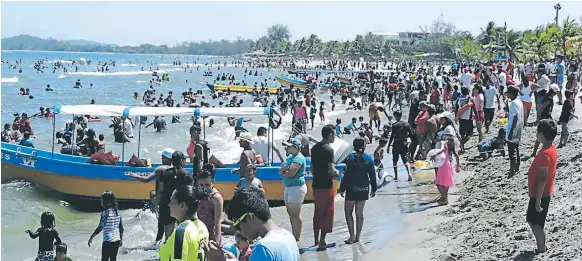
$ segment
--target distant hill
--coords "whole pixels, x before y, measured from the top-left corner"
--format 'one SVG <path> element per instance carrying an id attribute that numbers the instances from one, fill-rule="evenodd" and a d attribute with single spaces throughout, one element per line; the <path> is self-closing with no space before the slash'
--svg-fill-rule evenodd
<path id="1" fill-rule="evenodd" d="M 169 47 L 165 45 L 158 46 L 149 44 L 142 44 L 138 46 L 122 46 L 86 40 L 59 40 L 52 38 L 45 39 L 29 35 L 18 35 L 18 36 L 3 38 L 1 40 L 2 50 L 20 50 L 43 51 L 92 52 L 134 53 L 161 54 L 182 54 L 205 55 L 235 55 L 245 53 L 254 42 L 249 39 L 238 39 L 234 41 L 222 40 L 218 41 L 188 42 L 184 42 L 173 47 Z"/>
<path id="2" fill-rule="evenodd" d="M 118 46 L 114 44 L 101 43 L 101 42 L 92 41 L 81 39 L 79 40 L 68 40 L 64 41 L 66 42 L 73 45 L 88 45 L 105 46 Z"/>

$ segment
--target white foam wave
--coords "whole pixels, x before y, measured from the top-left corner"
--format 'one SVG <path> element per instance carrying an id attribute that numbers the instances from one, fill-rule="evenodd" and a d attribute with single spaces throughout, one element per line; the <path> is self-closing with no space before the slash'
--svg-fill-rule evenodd
<path id="1" fill-rule="evenodd" d="M 97 76 L 122 76 L 143 75 L 151 75 L 154 73 L 151 71 L 121 71 L 119 72 L 69 72 L 66 74 L 71 75 L 78 75 Z M 180 71 L 182 69 L 170 69 L 168 70 L 157 70 L 158 74 L 162 74 L 170 72 Z"/>
<path id="2" fill-rule="evenodd" d="M 16 77 L 6 78 L 1 78 L 1 82 L 4 83 L 17 83 L 19 80 L 19 78 L 15 76 Z"/>
<path id="3" fill-rule="evenodd" d="M 124 64 L 126 63 L 120 65 L 123 67 L 136 67 L 139 65 L 135 64 Z"/>
<path id="4" fill-rule="evenodd" d="M 146 81 L 141 80 L 137 80 L 136 83 L 145 83 Z"/>
<path id="5" fill-rule="evenodd" d="M 60 79 L 68 77 L 67 76 L 63 74 L 60 74 L 58 77 Z"/>

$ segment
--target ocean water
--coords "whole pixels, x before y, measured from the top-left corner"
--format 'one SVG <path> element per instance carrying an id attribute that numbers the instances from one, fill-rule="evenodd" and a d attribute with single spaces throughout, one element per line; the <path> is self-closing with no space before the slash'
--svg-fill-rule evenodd
<path id="1" fill-rule="evenodd" d="M 23 52 L 2 51 L 1 56 L 2 63 L 1 80 L 2 123 L 11 122 L 13 118 L 12 114 L 26 112 L 30 115 L 37 113 L 40 107 L 51 107 L 57 104 L 89 104 L 92 98 L 99 104 L 126 105 L 138 106 L 143 93 L 149 86 L 152 70 L 169 74 L 171 80 L 155 86 L 157 95 L 173 91 L 175 100 L 181 101 L 180 95 L 185 89 L 203 90 L 206 97 L 210 96 L 205 82 L 212 82 L 218 73 L 226 72 L 235 74 L 238 81 L 243 80 L 250 85 L 266 80 L 275 87 L 274 76 L 286 73 L 281 69 L 257 69 L 262 76 L 243 76 L 245 68 L 233 65 L 231 58 L 199 56 L 113 54 L 103 53 Z M 1 213 L 2 229 L 1 258 L 7 260 L 34 260 L 38 242 L 29 238 L 23 231 L 38 228 L 41 212 L 52 211 L 57 216 L 57 229 L 67 244 L 75 260 L 99 260 L 101 244 L 99 235 L 89 248 L 86 242 L 98 223 L 99 213 L 80 212 L 72 208 L 56 193 L 27 182 L 19 181 L 2 185 Z M 367 241 L 358 246 L 341 246 L 348 235 L 343 212 L 343 200 L 338 198 L 336 206 L 336 231 L 328 238 L 332 242 L 338 242 L 340 246 L 323 253 L 308 251 L 301 257 L 306 260 L 357 260 L 367 251 L 380 247 L 392 236 L 402 229 L 402 213 L 417 211 L 420 198 L 405 195 L 416 189 L 406 182 L 389 184 L 377 198 L 369 201 L 366 211 L 366 223 L 363 236 Z M 129 209 L 121 211 L 126 231 L 124 245 L 120 251 L 119 260 L 158 260 L 153 241 L 156 231 L 156 215 Z M 162 150 L 167 147 L 185 151 L 189 139 L 188 130 L 191 123 L 186 117 L 181 117 L 182 123 L 172 124 L 168 121 L 167 131 L 157 134 L 153 128 L 141 129 L 140 157 L 151 157 L 154 161 L 158 159 Z M 217 125 L 207 129 L 206 138 L 214 155 L 225 162 L 234 162 L 242 150 L 234 138 L 234 131 L 224 119 L 215 119 Z M 52 120 L 39 118 L 31 120 L 36 136 L 34 143 L 37 148 L 50 150 L 52 145 Z M 67 67 L 68 73 L 59 70 L 45 69 L 43 74 L 33 69 L 34 61 L 40 58 L 55 61 L 61 60 L 69 66 L 69 61 L 84 58 L 92 61 L 92 66 L 78 66 L 78 72 L 74 67 Z M 118 154 L 122 154 L 122 145 L 114 143 L 109 119 L 104 118 L 102 123 L 89 123 L 89 127 L 105 135 L 106 149 Z M 313 204 L 306 204 L 303 212 L 304 224 L 302 246 L 306 247 L 312 244 L 311 220 Z M 341 101 L 334 112 L 326 111 L 326 122 L 316 121 L 316 126 L 334 122 L 336 118 L 343 118 L 344 123 L 355 115 L 346 114 Z M 287 114 L 280 129 L 275 130 L 274 138 L 278 144 L 289 137 L 291 116 Z M 272 208 L 274 219 L 284 227 L 291 229 L 284 207 Z M 245 126 L 254 134 L 259 126 L 267 124 L 265 118 L 254 118 Z M 97 61 L 105 62 L 116 61 L 116 67 L 109 66 L 109 72 L 96 72 Z M 125 159 L 138 152 L 137 141 L 125 144 Z M 66 120 L 72 119 L 72 115 L 58 115 L 56 119 L 56 131 L 62 130 Z M 29 88 L 33 99 L 18 94 L 19 88 Z M 190 66 L 185 72 L 182 67 L 171 65 L 176 59 Z M 83 88 L 73 89 L 76 79 L 82 80 Z M 214 72 L 215 77 L 202 77 L 205 70 Z M 21 58 L 22 64 L 15 69 L 8 68 Z M 252 101 L 247 97 L 243 97 L 245 106 L 252 106 Z M 47 92 L 43 90 L 48 83 L 55 91 Z M 140 100 L 133 99 L 134 91 L 140 94 Z M 390 194 L 402 192 L 404 196 L 395 197 Z M 319 98 L 329 98 L 329 94 L 321 93 Z M 213 106 L 220 101 L 207 99 Z M 136 138 L 139 132 L 136 127 L 134 131 Z"/>

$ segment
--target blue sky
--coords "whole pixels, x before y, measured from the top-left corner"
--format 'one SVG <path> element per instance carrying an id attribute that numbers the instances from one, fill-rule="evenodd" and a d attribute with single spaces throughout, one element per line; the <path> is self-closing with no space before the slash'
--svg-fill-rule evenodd
<path id="1" fill-rule="evenodd" d="M 340 40 L 353 39 L 356 34 L 364 34 L 371 31 L 393 32 L 404 31 L 420 31 L 419 26 L 429 25 L 442 13 L 446 21 L 451 21 L 459 28 L 478 34 L 490 19 L 501 25 L 505 20 L 510 28 L 522 30 L 553 21 L 555 14 L 553 7 L 556 2 L 481 2 L 470 1 L 466 2 L 1 2 L 1 36 L 6 37 L 24 34 L 68 40 L 81 39 L 124 45 L 136 45 L 145 43 L 174 45 L 179 42 L 215 39 L 257 38 L 265 34 L 266 29 L 272 24 L 281 23 L 289 26 L 293 40 L 313 33 L 325 40 Z M 563 2 L 560 17 L 572 16 L 579 22 L 582 14 L 582 1 L 575 2 Z"/>

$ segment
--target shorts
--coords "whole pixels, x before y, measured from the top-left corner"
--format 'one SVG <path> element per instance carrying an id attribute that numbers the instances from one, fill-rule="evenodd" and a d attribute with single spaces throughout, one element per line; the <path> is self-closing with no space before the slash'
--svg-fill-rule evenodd
<path id="1" fill-rule="evenodd" d="M 559 123 L 561 126 L 561 134 L 562 136 L 569 135 L 568 123 L 566 122 L 559 122 Z"/>
<path id="2" fill-rule="evenodd" d="M 314 229 L 320 230 L 323 232 L 328 233 L 332 232 L 334 216 L 334 205 L 335 191 L 332 187 L 331 189 L 313 189 L 313 195 L 315 208 L 314 212 L 313 221 L 313 225 Z"/>
<path id="3" fill-rule="evenodd" d="M 484 108 L 485 121 L 489 123 L 491 123 L 493 121 L 495 112 L 495 108 Z"/>
<path id="4" fill-rule="evenodd" d="M 102 257 L 117 257 L 120 246 L 121 241 L 110 242 L 104 241 L 102 244 Z"/>
<path id="5" fill-rule="evenodd" d="M 538 212 L 535 208 L 535 203 L 536 199 L 530 197 L 526 217 L 526 221 L 532 225 L 537 225 L 543 228 L 544 228 L 548 211 L 550 199 L 549 195 L 548 197 L 542 197 L 541 200 L 541 204 L 542 212 Z"/>
<path id="6" fill-rule="evenodd" d="M 38 251 L 36 260 L 41 261 L 53 261 L 55 257 L 55 252 L 53 251 Z"/>
<path id="7" fill-rule="evenodd" d="M 287 203 L 295 203 L 302 204 L 307 193 L 307 187 L 304 183 L 304 185 L 298 186 L 293 186 L 285 187 L 284 192 L 284 202 Z"/>
<path id="8" fill-rule="evenodd" d="M 169 206 L 165 207 L 166 206 L 160 206 L 159 211 L 159 222 L 165 226 L 174 224 L 176 223 L 176 219 L 170 215 L 170 210 Z"/>
<path id="9" fill-rule="evenodd" d="M 527 111 L 529 112 L 531 110 L 532 106 L 532 102 L 528 102 L 522 101 L 523 104 L 526 112 Z"/>
<path id="10" fill-rule="evenodd" d="M 408 163 L 408 155 L 409 153 L 408 148 L 406 143 L 398 142 L 400 143 L 397 143 L 393 144 L 392 154 L 393 160 L 393 166 L 396 166 L 399 158 L 403 161 L 404 164 Z"/>
<path id="11" fill-rule="evenodd" d="M 470 137 L 473 133 L 473 128 L 474 128 L 473 124 L 473 120 L 460 119 L 459 122 L 459 135 L 463 137 Z"/>

